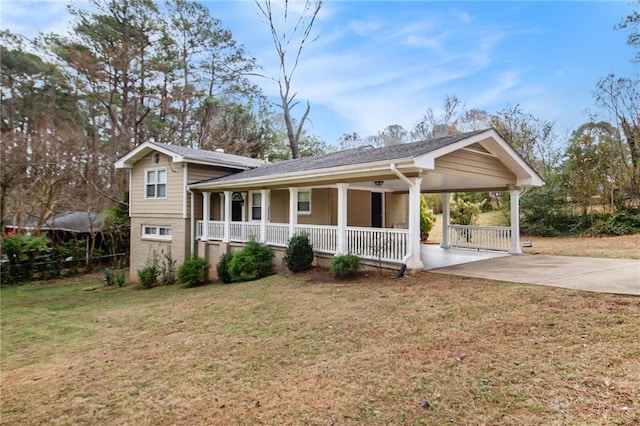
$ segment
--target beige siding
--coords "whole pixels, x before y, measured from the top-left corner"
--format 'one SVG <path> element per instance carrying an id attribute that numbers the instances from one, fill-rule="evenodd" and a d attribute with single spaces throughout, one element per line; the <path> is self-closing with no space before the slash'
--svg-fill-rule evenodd
<path id="1" fill-rule="evenodd" d="M 371 227 L 371 192 L 367 191 L 353 190 L 349 190 L 347 197 L 347 226 L 366 227 Z"/>
<path id="2" fill-rule="evenodd" d="M 329 223 L 331 218 L 331 205 L 330 188 L 313 188 L 311 191 L 311 214 L 298 214 L 298 223 L 303 224 L 315 224 L 320 225 Z"/>
<path id="3" fill-rule="evenodd" d="M 277 223 L 289 223 L 289 190 L 272 190 L 270 193 L 270 222 Z"/>
<path id="4" fill-rule="evenodd" d="M 458 174 L 466 175 L 470 177 L 474 177 L 483 176 L 511 180 L 514 184 L 517 177 L 506 168 L 498 158 L 486 154 L 460 150 L 446 155 L 435 160 L 435 171 L 441 173 Z"/>
<path id="5" fill-rule="evenodd" d="M 387 193 L 385 196 L 385 226 L 390 228 L 397 227 L 406 227 L 408 224 L 408 217 L 407 213 L 408 203 L 408 195 L 401 193 Z"/>
<path id="6" fill-rule="evenodd" d="M 171 163 L 170 158 L 164 155 L 160 155 L 160 160 L 158 164 L 152 163 L 150 156 L 137 162 L 131 173 L 131 192 L 130 196 L 131 204 L 131 216 L 159 217 L 182 217 L 183 211 L 183 198 L 186 192 L 184 185 L 183 165 Z M 162 199 L 145 199 L 145 170 L 153 168 L 165 168 L 167 171 L 167 179 L 166 198 Z"/>

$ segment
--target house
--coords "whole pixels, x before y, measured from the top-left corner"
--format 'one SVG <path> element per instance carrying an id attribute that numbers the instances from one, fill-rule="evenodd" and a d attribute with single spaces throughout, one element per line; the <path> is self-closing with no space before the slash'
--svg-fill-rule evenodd
<path id="1" fill-rule="evenodd" d="M 532 167 L 492 128 L 458 135 L 380 148 L 363 147 L 318 156 L 273 163 L 216 152 L 201 151 L 155 143 L 145 143 L 124 156 L 116 163 L 116 167 L 130 169 L 130 204 L 132 224 L 131 271 L 141 268 L 151 250 L 170 250 L 179 263 L 193 253 L 216 264 L 222 253 L 239 250 L 245 242 L 252 238 L 270 245 L 280 254 L 293 234 L 308 233 L 319 263 L 327 263 L 334 254 L 354 253 L 369 260 L 397 266 L 404 263 L 409 270 L 422 270 L 419 207 L 421 193 L 441 193 L 443 202 L 444 226 L 442 248 L 465 247 L 506 251 L 519 254 L 519 198 L 522 191 L 545 183 Z M 449 225 L 449 199 L 452 192 L 511 191 L 511 227 L 476 227 Z"/>

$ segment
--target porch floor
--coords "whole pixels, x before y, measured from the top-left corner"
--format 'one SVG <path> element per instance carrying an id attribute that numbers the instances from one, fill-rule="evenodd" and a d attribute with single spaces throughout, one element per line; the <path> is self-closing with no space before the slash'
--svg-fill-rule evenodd
<path id="1" fill-rule="evenodd" d="M 471 249 L 461 249 L 455 248 L 445 249 L 441 248 L 439 244 L 421 244 L 421 259 L 424 265 L 424 270 L 428 270 L 433 269 L 451 266 L 483 260 L 502 257 L 510 256 L 510 254 L 505 252 L 500 252 Z"/>

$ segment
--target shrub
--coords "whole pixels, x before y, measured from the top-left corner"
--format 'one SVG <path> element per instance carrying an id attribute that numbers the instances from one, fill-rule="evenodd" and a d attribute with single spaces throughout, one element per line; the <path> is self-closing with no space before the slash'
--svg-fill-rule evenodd
<path id="1" fill-rule="evenodd" d="M 345 255 L 341 255 L 335 256 L 332 260 L 329 268 L 334 277 L 339 278 L 347 278 L 356 276 L 362 266 L 362 260 L 355 255 L 351 254 L 347 254 Z"/>
<path id="2" fill-rule="evenodd" d="M 194 257 L 193 258 L 184 262 L 178 269 L 177 274 L 179 281 L 188 287 L 192 287 L 204 284 L 208 281 L 208 273 L 210 266 L 204 258 Z"/>
<path id="3" fill-rule="evenodd" d="M 287 267 L 290 271 L 295 273 L 304 271 L 310 269 L 314 258 L 313 249 L 306 234 L 294 236 L 290 239 L 285 253 L 284 260 Z"/>
<path id="4" fill-rule="evenodd" d="M 105 285 L 107 286 L 118 285 L 118 287 L 124 286 L 125 280 L 125 275 L 123 270 L 117 268 L 107 268 L 104 270 L 105 278 Z"/>
<path id="5" fill-rule="evenodd" d="M 156 284 L 159 273 L 158 266 L 158 257 L 156 252 L 154 251 L 150 257 L 146 259 L 145 266 L 141 269 L 137 270 L 137 274 L 141 285 L 145 288 L 150 288 Z"/>
<path id="6" fill-rule="evenodd" d="M 251 240 L 241 251 L 236 253 L 229 262 L 229 273 L 233 282 L 255 280 L 266 276 L 272 274 L 272 262 L 274 255 L 273 250 L 267 246 Z"/>
<path id="7" fill-rule="evenodd" d="M 433 228 L 435 224 L 436 219 L 432 209 L 427 206 L 427 199 L 423 196 L 421 196 L 420 201 L 420 227 L 422 235 L 426 236 L 430 233 Z"/>
<path id="8" fill-rule="evenodd" d="M 230 283 L 232 282 L 232 278 L 229 272 L 229 263 L 233 257 L 233 253 L 225 253 L 221 256 L 216 268 L 217 275 L 219 280 L 226 284 Z"/>
<path id="9" fill-rule="evenodd" d="M 473 225 L 476 221 L 480 213 L 480 203 L 475 203 L 464 199 L 460 197 L 461 198 L 455 198 L 451 204 L 450 212 L 451 224 L 466 225 Z"/>
<path id="10" fill-rule="evenodd" d="M 177 261 L 172 258 L 171 250 L 169 247 L 165 253 L 164 251 L 159 267 L 159 271 L 160 283 L 163 285 L 169 285 L 173 284 L 177 281 L 176 276 L 176 265 Z"/>

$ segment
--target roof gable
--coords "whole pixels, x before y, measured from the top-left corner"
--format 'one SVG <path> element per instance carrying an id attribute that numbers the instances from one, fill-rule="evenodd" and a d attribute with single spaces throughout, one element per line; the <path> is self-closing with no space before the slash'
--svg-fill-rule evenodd
<path id="1" fill-rule="evenodd" d="M 222 152 L 202 150 L 186 147 L 155 142 L 145 142 L 132 150 L 119 159 L 115 164 L 116 168 L 121 169 L 132 168 L 135 163 L 148 155 L 152 152 L 159 152 L 170 157 L 174 163 L 191 163 L 223 167 L 233 169 L 245 170 L 263 165 L 266 163 L 262 160 L 230 154 Z"/>

